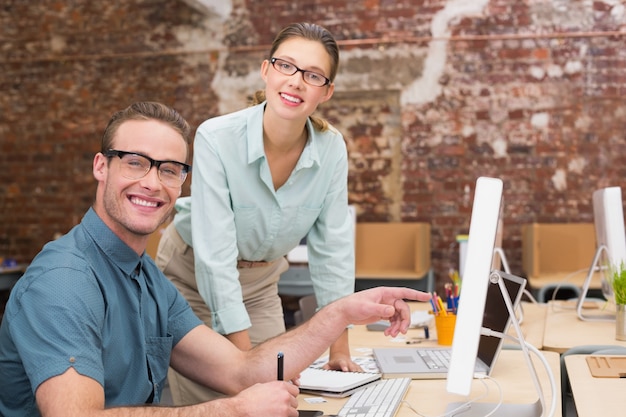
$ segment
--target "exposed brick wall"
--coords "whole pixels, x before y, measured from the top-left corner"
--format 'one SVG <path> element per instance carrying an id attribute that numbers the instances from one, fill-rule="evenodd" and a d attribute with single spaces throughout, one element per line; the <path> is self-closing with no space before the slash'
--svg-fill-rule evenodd
<path id="1" fill-rule="evenodd" d="M 438 0 L 311 1 L 133 0 L 122 2 L 94 2 L 86 0 L 29 2 L 21 0 L 4 0 L 0 14 L 0 254 L 28 262 L 48 240 L 74 226 L 92 202 L 95 186 L 90 167 L 104 126 L 112 112 L 136 100 L 160 100 L 183 112 L 194 127 L 206 118 L 246 106 L 246 97 L 262 85 L 258 68 L 276 31 L 292 21 L 312 20 L 329 28 L 340 41 L 342 52 L 335 97 L 319 109 L 345 136 L 350 154 L 350 202 L 357 205 L 359 221 L 430 221 L 433 227 L 433 263 L 437 277 L 442 283 L 449 267 L 459 266 L 455 234 L 467 232 L 475 180 L 478 175 L 500 176 L 505 181 L 504 248 L 514 273 L 521 274 L 520 228 L 525 222 L 592 222 L 591 192 L 603 186 L 626 186 L 626 125 L 624 37 L 624 5 L 613 1 L 470 0 L 466 2 Z"/>

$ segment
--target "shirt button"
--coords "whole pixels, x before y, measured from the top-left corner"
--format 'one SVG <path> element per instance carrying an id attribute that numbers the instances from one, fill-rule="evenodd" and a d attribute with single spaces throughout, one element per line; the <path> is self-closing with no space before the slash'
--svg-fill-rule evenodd
<path id="1" fill-rule="evenodd" d="M 71 363 L 75 363 L 76 361 L 75 356 L 74 358 L 73 356 L 69 358 L 69 362 Z"/>

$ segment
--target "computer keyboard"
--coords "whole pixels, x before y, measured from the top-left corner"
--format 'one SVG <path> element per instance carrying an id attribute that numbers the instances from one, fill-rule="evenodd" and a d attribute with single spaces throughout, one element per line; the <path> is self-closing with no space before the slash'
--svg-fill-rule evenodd
<path id="1" fill-rule="evenodd" d="M 431 350 L 423 349 L 417 349 L 418 354 L 425 362 L 430 369 L 448 369 L 449 363 L 450 361 L 451 351 L 447 349 L 435 349 Z"/>
<path id="2" fill-rule="evenodd" d="M 411 380 L 410 378 L 395 378 L 391 379 L 383 379 L 353 393 L 352 395 L 337 414 L 338 416 L 347 417 L 393 417 L 400 404 L 403 400 Z"/>

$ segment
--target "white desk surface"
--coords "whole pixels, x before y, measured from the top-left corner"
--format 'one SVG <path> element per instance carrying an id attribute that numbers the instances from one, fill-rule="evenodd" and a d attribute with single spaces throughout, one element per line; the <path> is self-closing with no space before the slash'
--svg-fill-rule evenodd
<path id="1" fill-rule="evenodd" d="M 501 353 L 496 363 L 492 376 L 502 388 L 505 403 L 531 403 L 537 400 L 537 395 L 521 351 L 504 349 Z M 413 380 L 405 399 L 421 413 L 428 415 L 436 415 L 444 412 L 449 402 L 465 402 L 484 393 L 485 389 L 480 380 L 475 380 L 469 398 L 447 393 L 445 379 L 441 380 Z M 372 347 L 407 347 L 406 340 L 414 338 L 422 338 L 424 334 L 423 329 L 410 329 L 407 335 L 394 339 L 385 336 L 382 332 L 368 331 L 365 326 L 354 326 L 349 333 L 350 344 L 354 356 L 370 356 Z M 522 332 L 529 332 L 529 339 L 540 337 L 544 329 L 540 326 L 542 314 L 546 311 L 540 305 L 530 305 L 525 311 L 525 317 Z M 305 399 L 316 396 L 301 394 L 299 398 L 299 409 L 320 410 L 330 415 L 338 412 L 347 399 L 325 398 L 327 402 L 320 404 L 307 403 Z M 560 391 L 560 374 L 559 355 L 553 352 L 544 352 L 555 378 L 558 404 L 555 416 L 561 416 Z M 546 396 L 547 406 L 550 407 L 551 395 L 549 381 L 541 361 L 531 354 Z M 489 396 L 481 401 L 496 403 L 498 399 L 498 391 L 493 381 L 486 380 L 489 390 Z M 437 346 L 434 322 L 430 332 L 432 339 L 410 346 Z M 405 405 L 401 405 L 397 413 L 397 417 L 415 417 L 415 413 Z M 428 303 L 414 303 L 412 309 L 428 309 Z"/>
<path id="2" fill-rule="evenodd" d="M 575 346 L 588 345 L 609 345 L 626 346 L 626 341 L 620 341 L 615 338 L 615 321 L 583 321 L 577 317 L 575 302 L 556 300 L 548 303 L 543 342 L 543 350 L 553 351 L 562 353 Z M 584 314 L 590 316 L 594 314 L 607 314 L 614 307 L 610 304 L 605 308 L 605 303 L 594 303 L 597 308 L 584 309 Z"/>
<path id="3" fill-rule="evenodd" d="M 583 417 L 614 416 L 623 415 L 626 405 L 626 379 L 622 378 L 597 378 L 592 376 L 586 361 L 586 355 L 566 355 L 565 362 L 578 416 Z"/>

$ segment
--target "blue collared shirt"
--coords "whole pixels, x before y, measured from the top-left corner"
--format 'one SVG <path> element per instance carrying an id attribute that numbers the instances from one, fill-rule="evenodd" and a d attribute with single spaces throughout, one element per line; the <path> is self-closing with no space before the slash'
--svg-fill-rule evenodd
<path id="1" fill-rule="evenodd" d="M 195 272 L 199 293 L 212 311 L 212 325 L 216 331 L 226 334 L 250 328 L 250 321 L 243 302 L 236 262 L 239 258 L 250 261 L 271 261 L 284 256 L 307 235 L 309 267 L 317 301 L 322 306 L 354 291 L 354 242 L 353 221 L 348 209 L 347 186 L 348 167 L 346 146 L 341 134 L 333 128 L 323 132 L 315 130 L 311 122 L 307 121 L 308 141 L 292 173 L 284 185 L 275 191 L 263 144 L 263 103 L 234 113 L 207 120 L 198 129 L 195 137 L 191 197 L 179 198 L 176 207 L 175 226 L 185 242 L 194 248 Z"/>
<path id="2" fill-rule="evenodd" d="M 62 374 L 71 367 L 81 374 L 94 379 L 104 387 L 106 406 L 139 405 L 153 397 L 153 402 L 158 402 L 169 364 L 172 348 L 192 329 L 201 324 L 179 292 L 162 274 L 148 255 L 139 256 L 110 230 L 90 208 L 81 222 L 66 235 L 45 245 L 15 286 L 8 301 L 0 330 L 0 416 L 40 416 L 33 394 L 40 384 L 49 378 Z"/>

